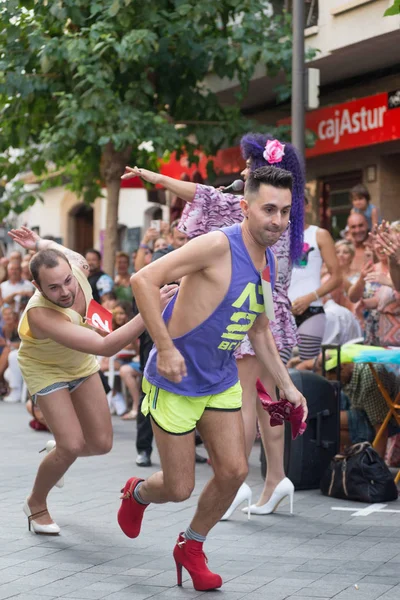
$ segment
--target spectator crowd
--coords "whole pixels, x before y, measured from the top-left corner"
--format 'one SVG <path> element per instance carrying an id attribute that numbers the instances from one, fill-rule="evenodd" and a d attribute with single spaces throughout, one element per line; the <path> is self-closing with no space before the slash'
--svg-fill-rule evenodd
<path id="1" fill-rule="evenodd" d="M 400 347 L 400 221 L 389 223 L 382 221 L 366 187 L 358 185 L 351 192 L 352 207 L 341 239 L 334 241 L 329 232 L 308 223 L 311 208 L 306 200 L 306 223 L 304 233 L 303 255 L 293 271 L 289 295 L 297 327 L 298 344 L 287 366 L 322 372 L 321 348 L 325 344 L 361 343 L 369 346 Z M 113 277 L 101 269 L 101 253 L 95 249 L 88 249 L 85 255 L 90 270 L 89 279 L 94 299 L 112 313 L 114 330 L 122 326 L 137 312 L 130 282 L 131 274 L 185 244 L 189 237 L 179 229 L 179 218 L 184 202 L 174 202 L 174 216 L 179 217 L 170 224 L 157 220 L 144 234 L 138 248 L 130 255 L 121 251 L 116 252 Z M 25 401 L 23 380 L 17 361 L 19 319 L 29 299 L 35 291 L 28 265 L 34 251 L 24 254 L 13 250 L 8 256 L 0 259 L 0 396 L 4 402 Z M 152 448 L 151 426 L 140 412 L 142 374 L 152 343 L 148 333 L 144 334 L 113 358 L 99 357 L 103 382 L 108 392 L 110 411 L 127 420 L 137 420 L 138 434 L 137 445 L 139 465 L 149 465 Z M 343 445 L 366 440 L 372 441 L 387 413 L 387 406 L 367 365 L 351 364 L 342 367 L 341 428 Z M 399 388 L 399 374 L 394 365 L 377 365 L 378 373 L 394 400 Z M 384 457 L 389 435 L 393 458 L 396 446 L 400 450 L 400 436 L 396 424 L 392 423 L 387 436 L 382 438 L 378 450 Z M 36 429 L 47 428 L 39 410 L 28 400 L 27 407 L 32 416 L 31 426 Z"/>

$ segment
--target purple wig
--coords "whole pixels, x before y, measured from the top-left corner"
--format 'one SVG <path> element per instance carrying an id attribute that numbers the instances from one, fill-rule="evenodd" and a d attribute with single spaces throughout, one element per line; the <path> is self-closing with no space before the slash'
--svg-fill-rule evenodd
<path id="1" fill-rule="evenodd" d="M 305 182 L 304 166 L 294 146 L 289 143 L 285 143 L 284 154 L 282 161 L 273 165 L 286 170 L 292 174 L 293 178 L 292 204 L 290 220 L 290 255 L 294 264 L 300 259 L 302 253 L 304 224 L 304 208 L 305 200 L 304 196 Z M 245 160 L 250 160 L 250 167 L 252 171 L 269 163 L 264 159 L 263 154 L 267 141 L 277 139 L 268 134 L 256 134 L 250 133 L 243 136 L 241 140 L 241 149 L 242 155 Z"/>

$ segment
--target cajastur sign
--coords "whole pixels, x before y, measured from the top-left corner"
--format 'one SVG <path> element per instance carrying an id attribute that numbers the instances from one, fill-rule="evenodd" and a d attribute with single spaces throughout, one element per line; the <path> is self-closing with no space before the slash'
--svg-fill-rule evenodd
<path id="1" fill-rule="evenodd" d="M 400 139 L 400 105 L 396 106 L 394 91 L 390 95 L 386 92 L 375 95 L 306 113 L 306 127 L 317 135 L 317 139 L 314 147 L 306 150 L 306 156 L 311 157 L 365 146 Z"/>

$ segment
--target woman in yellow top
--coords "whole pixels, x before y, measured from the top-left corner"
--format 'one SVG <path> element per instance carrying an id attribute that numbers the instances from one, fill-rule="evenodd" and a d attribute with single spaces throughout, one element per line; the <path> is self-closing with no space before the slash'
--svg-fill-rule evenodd
<path id="1" fill-rule="evenodd" d="M 47 509 L 47 495 L 78 457 L 108 453 L 112 446 L 112 428 L 107 399 L 98 373 L 99 365 L 94 355 L 112 356 L 141 334 L 144 329 L 142 318 L 138 316 L 116 331 L 104 337 L 89 328 L 85 323 L 85 317 L 92 294 L 87 278 L 89 271 L 86 260 L 80 255 L 52 241 L 41 239 L 37 234 L 25 227 L 9 232 L 12 239 L 24 248 L 37 251 L 30 263 L 30 269 L 36 292 L 29 302 L 20 320 L 19 331 L 21 342 L 18 359 L 23 376 L 34 401 L 38 403 L 56 442 L 54 450 L 48 453 L 39 468 L 33 489 L 23 506 L 30 528 L 36 533 L 55 535 L 60 532 L 60 528 L 51 518 Z M 176 286 L 165 286 L 161 292 L 161 304 L 165 305 L 175 292 Z"/>

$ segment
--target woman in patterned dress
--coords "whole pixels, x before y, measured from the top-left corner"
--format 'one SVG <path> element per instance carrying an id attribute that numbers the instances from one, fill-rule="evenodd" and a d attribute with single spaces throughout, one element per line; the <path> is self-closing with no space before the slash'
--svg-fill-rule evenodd
<path id="1" fill-rule="evenodd" d="M 291 278 L 292 264 L 300 258 L 302 252 L 304 217 L 304 170 L 296 149 L 290 144 L 282 144 L 267 134 L 245 134 L 241 141 L 241 151 L 247 165 L 241 174 L 245 180 L 249 172 L 259 167 L 270 164 L 290 171 L 294 177 L 290 226 L 272 248 L 278 262 L 278 272 L 273 295 L 276 322 L 269 323 L 283 362 L 289 359 L 293 348 L 297 343 L 296 328 L 287 293 Z M 284 449 L 284 430 L 283 426 L 271 427 L 268 413 L 264 411 L 257 395 L 255 384 L 259 376 L 271 396 L 275 399 L 275 387 L 269 373 L 261 369 L 247 336 L 236 352 L 239 376 L 243 392 L 242 416 L 244 421 L 247 453 L 251 452 L 256 434 L 256 417 L 258 416 L 260 431 L 267 458 L 267 474 L 263 491 L 257 503 L 250 506 L 250 512 L 256 514 L 270 514 L 284 496 L 293 496 L 293 485 L 285 476 L 283 461 Z M 213 187 L 175 179 L 143 169 L 127 167 L 127 172 L 122 178 L 138 176 L 151 183 L 161 185 L 187 202 L 178 228 L 191 238 L 219 228 L 242 222 L 243 217 L 240 205 L 241 196 L 225 193 Z M 235 508 L 245 500 L 251 499 L 251 489 L 244 483 L 223 519 L 229 518 Z"/>

